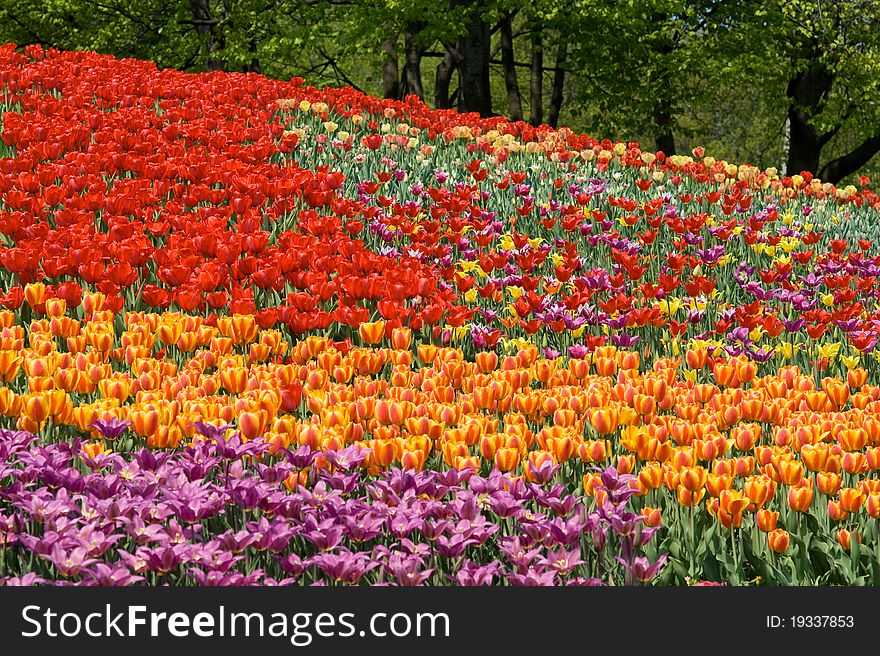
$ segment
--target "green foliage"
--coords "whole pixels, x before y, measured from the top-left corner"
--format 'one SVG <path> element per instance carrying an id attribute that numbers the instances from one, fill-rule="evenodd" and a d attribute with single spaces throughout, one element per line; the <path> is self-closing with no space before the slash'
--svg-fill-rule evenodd
<path id="1" fill-rule="evenodd" d="M 398 58 L 398 71 L 403 71 L 405 31 L 424 55 L 421 70 L 427 100 L 433 97 L 434 72 L 442 57 L 465 34 L 468 17 L 476 11 L 495 29 L 503 14 L 513 16 L 514 50 L 524 111 L 528 112 L 529 64 L 534 37 L 541 35 L 544 49 L 544 98 L 549 98 L 558 46 L 566 44 L 564 101 L 561 123 L 597 136 L 638 141 L 649 148 L 664 131 L 674 137 L 676 149 L 683 153 L 700 144 L 718 158 L 764 166 L 783 166 L 786 116 L 792 101 L 787 92 L 790 79 L 819 63 L 834 77 L 830 90 L 810 113 L 809 122 L 818 132 L 832 135 L 822 152 L 823 163 L 850 152 L 880 131 L 880 4 L 872 0 L 549 0 L 448 0 L 440 4 L 423 0 L 100 0 L 0 0 L 0 41 L 99 51 L 122 57 L 151 59 L 160 66 L 200 71 L 214 66 L 236 71 L 258 70 L 275 77 L 303 76 L 314 85 L 352 85 L 372 94 L 382 95 L 382 69 L 390 43 Z M 492 94 L 494 111 L 507 112 L 506 91 L 497 49 L 498 29 L 493 32 Z M 877 163 L 860 171 L 870 173 L 880 169 Z M 209 19 L 199 20 L 197 6 Z"/>

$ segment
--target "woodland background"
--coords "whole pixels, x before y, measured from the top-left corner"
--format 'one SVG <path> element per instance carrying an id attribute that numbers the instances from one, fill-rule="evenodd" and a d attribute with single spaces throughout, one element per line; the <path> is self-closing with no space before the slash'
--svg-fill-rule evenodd
<path id="1" fill-rule="evenodd" d="M 835 184 L 880 172 L 880 7 L 876 0 L 529 0 L 99 0 L 0 0 L 0 41 L 87 50 L 155 61 L 159 66 L 191 71 L 217 70 L 261 73 L 283 79 L 301 75 L 309 85 L 351 86 L 373 95 L 401 99 L 413 93 L 432 106 L 571 128 L 598 138 L 633 141 L 669 154 L 686 154 L 697 145 L 718 159 L 776 168 L 788 176 L 805 170 Z"/>

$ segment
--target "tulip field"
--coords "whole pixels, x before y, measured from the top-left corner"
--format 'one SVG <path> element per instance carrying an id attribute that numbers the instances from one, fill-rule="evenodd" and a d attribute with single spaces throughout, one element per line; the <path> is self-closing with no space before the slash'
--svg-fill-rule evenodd
<path id="1" fill-rule="evenodd" d="M 349 88 L 323 89 L 239 73 L 184 74 L 146 62 L 7 44 L 0 57 L 0 585 L 880 585 L 880 201 L 866 178 L 847 186 L 716 160 L 702 151 L 673 156 L 560 130 L 373 98 Z"/>

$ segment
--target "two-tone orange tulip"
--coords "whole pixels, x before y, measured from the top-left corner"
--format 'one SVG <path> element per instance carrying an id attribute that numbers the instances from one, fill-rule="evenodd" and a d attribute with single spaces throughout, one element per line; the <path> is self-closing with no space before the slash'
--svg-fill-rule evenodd
<path id="1" fill-rule="evenodd" d="M 517 467 L 520 461 L 520 451 L 516 449 L 507 447 L 501 447 L 496 450 L 493 459 L 496 467 L 501 471 L 506 472 L 511 471 Z"/>
<path id="2" fill-rule="evenodd" d="M 791 487 L 788 491 L 787 497 L 790 508 L 797 512 L 804 512 L 808 511 L 812 503 L 814 495 L 812 483 L 812 479 L 802 479 L 799 483 Z"/>
<path id="3" fill-rule="evenodd" d="M 358 329 L 358 333 L 361 339 L 365 344 L 372 345 L 378 344 L 383 339 L 386 323 L 384 320 L 377 320 L 377 321 L 361 323 Z"/>
<path id="4" fill-rule="evenodd" d="M 839 492 L 839 500 L 842 508 L 849 513 L 854 513 L 859 511 L 865 503 L 866 495 L 862 489 L 852 488 L 841 488 Z"/>
<path id="5" fill-rule="evenodd" d="M 779 516 L 779 512 L 773 511 L 766 509 L 761 509 L 756 512 L 755 517 L 756 525 L 760 531 L 768 533 L 774 530 L 777 526 Z"/>
<path id="6" fill-rule="evenodd" d="M 827 506 L 827 511 L 829 518 L 833 521 L 843 521 L 850 515 L 842 506 L 839 500 L 835 499 L 829 499 Z"/>
<path id="7" fill-rule="evenodd" d="M 769 548 L 774 552 L 778 554 L 782 554 L 789 548 L 790 542 L 790 535 L 787 531 L 777 528 L 767 534 L 768 544 Z"/>

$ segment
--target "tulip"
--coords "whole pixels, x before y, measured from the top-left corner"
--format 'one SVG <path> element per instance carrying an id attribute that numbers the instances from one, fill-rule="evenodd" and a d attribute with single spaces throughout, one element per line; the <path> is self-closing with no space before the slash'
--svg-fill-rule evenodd
<path id="1" fill-rule="evenodd" d="M 812 481 L 809 479 L 803 479 L 800 483 L 790 488 L 787 495 L 789 507 L 796 512 L 806 512 L 810 507 L 812 503 L 814 494 L 812 487 Z"/>
<path id="2" fill-rule="evenodd" d="M 44 303 L 46 292 L 46 285 L 40 282 L 25 284 L 24 293 L 25 299 L 30 307 L 34 308 Z"/>
<path id="3" fill-rule="evenodd" d="M 849 513 L 853 513 L 860 510 L 865 501 L 866 497 L 865 493 L 861 489 L 851 488 L 841 488 L 839 492 L 839 499 L 842 509 Z"/>
<path id="4" fill-rule="evenodd" d="M 790 542 L 790 536 L 788 532 L 782 529 L 775 529 L 767 534 L 768 544 L 772 551 L 778 554 L 784 553 L 788 549 Z"/>
<path id="5" fill-rule="evenodd" d="M 791 460 L 780 460 L 777 467 L 779 474 L 780 482 L 787 485 L 797 485 L 800 481 L 804 480 L 804 468 L 802 462 Z"/>
<path id="6" fill-rule="evenodd" d="M 775 511 L 771 511 L 766 509 L 757 510 L 755 517 L 756 525 L 760 531 L 768 533 L 772 531 L 776 528 L 779 517 L 779 513 Z"/>
<path id="7" fill-rule="evenodd" d="M 606 407 L 604 408 L 598 408 L 592 411 L 590 415 L 590 422 L 594 429 L 601 435 L 607 435 L 615 432 L 618 427 L 620 418 L 618 410 L 612 407 Z"/>
<path id="8" fill-rule="evenodd" d="M 50 414 L 50 406 L 48 397 L 41 394 L 29 395 L 25 397 L 23 410 L 28 419 L 36 424 L 40 424 L 48 418 Z"/>
<path id="9" fill-rule="evenodd" d="M 836 533 L 836 539 L 838 543 L 845 551 L 849 552 L 851 549 L 852 537 L 855 536 L 858 543 L 861 543 L 861 535 L 857 532 L 852 532 L 846 529 L 839 529 Z"/>
<path id="10" fill-rule="evenodd" d="M 841 487 L 842 481 L 840 474 L 832 472 L 818 472 L 816 475 L 816 481 L 819 492 L 824 495 L 831 496 L 837 494 Z"/>
<path id="11" fill-rule="evenodd" d="M 868 469 L 867 457 L 865 453 L 859 452 L 845 452 L 840 459 L 841 467 L 846 473 L 854 475 L 865 473 Z"/>
<path id="12" fill-rule="evenodd" d="M 493 458 L 495 465 L 499 470 L 504 472 L 513 470 L 519 464 L 520 458 L 520 453 L 517 449 L 506 447 L 500 447 L 495 453 Z"/>
<path id="13" fill-rule="evenodd" d="M 722 489 L 719 498 L 721 509 L 725 512 L 734 517 L 741 516 L 743 512 L 749 504 L 749 499 L 743 496 L 741 492 L 731 489 Z"/>
<path id="14" fill-rule="evenodd" d="M 661 509 L 659 508 L 645 506 L 640 511 L 641 516 L 644 517 L 643 521 L 643 525 L 653 528 L 661 526 L 662 522 Z"/>
<path id="15" fill-rule="evenodd" d="M 679 485 L 691 492 L 695 493 L 700 491 L 705 487 L 708 480 L 708 472 L 702 467 L 685 467 L 679 473 Z"/>
<path id="16" fill-rule="evenodd" d="M 871 493 L 867 495 L 865 503 L 865 508 L 868 515 L 874 519 L 880 519 L 880 493 Z"/>
<path id="17" fill-rule="evenodd" d="M 82 444 L 82 450 L 86 457 L 94 461 L 98 456 L 107 452 L 104 442 L 87 442 Z"/>
<path id="18" fill-rule="evenodd" d="M 372 345 L 378 344 L 383 339 L 386 322 L 382 320 L 376 320 L 378 321 L 361 323 L 358 329 L 358 334 L 365 344 Z"/>
<path id="19" fill-rule="evenodd" d="M 687 349 L 685 356 L 685 360 L 688 366 L 694 369 L 701 369 L 707 366 L 708 360 L 708 350 L 704 348 L 699 349 Z"/>
<path id="20" fill-rule="evenodd" d="M 583 463 L 600 462 L 604 462 L 608 457 L 609 447 L 607 441 L 603 440 L 588 440 L 578 444 L 578 454 Z"/>
<path id="21" fill-rule="evenodd" d="M 699 490 L 697 493 L 681 485 L 677 487 L 677 497 L 680 504 L 686 507 L 691 507 L 699 504 L 705 495 L 705 490 Z"/>
<path id="22" fill-rule="evenodd" d="M 706 486 L 707 492 L 713 497 L 720 497 L 723 492 L 732 490 L 733 480 L 730 475 L 718 475 L 713 473 L 708 475 Z"/>
<path id="23" fill-rule="evenodd" d="M 391 341 L 393 348 L 400 350 L 405 350 L 410 348 L 412 337 L 412 330 L 404 327 L 393 328 L 391 335 Z"/>
<path id="24" fill-rule="evenodd" d="M 493 351 L 481 351 L 475 355 L 475 361 L 480 372 L 485 373 L 494 371 L 498 365 L 498 355 Z"/>
<path id="25" fill-rule="evenodd" d="M 843 507 L 839 500 L 828 500 L 827 511 L 830 519 L 834 521 L 842 521 L 850 515 Z"/>

